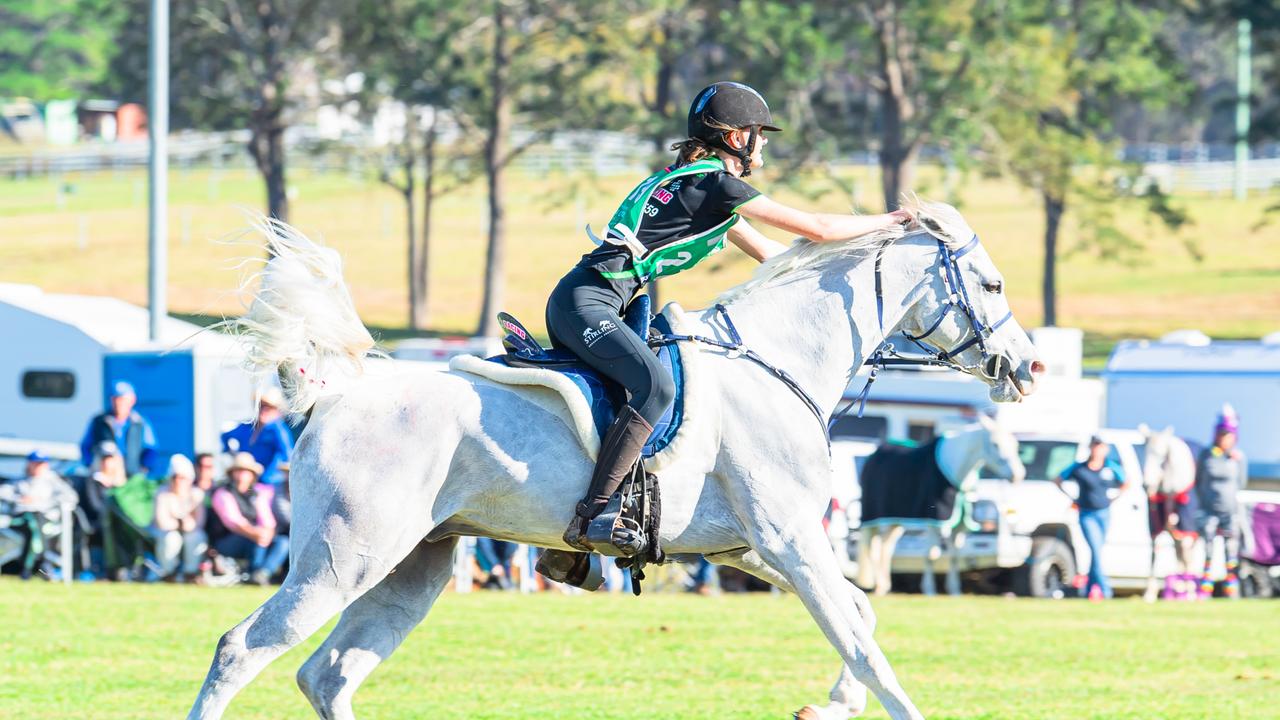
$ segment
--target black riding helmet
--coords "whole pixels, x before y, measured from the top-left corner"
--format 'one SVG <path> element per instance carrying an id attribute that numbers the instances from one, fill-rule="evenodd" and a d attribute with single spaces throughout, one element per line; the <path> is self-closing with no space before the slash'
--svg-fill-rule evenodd
<path id="1" fill-rule="evenodd" d="M 768 106 L 761 94 L 749 86 L 734 82 L 717 82 L 698 92 L 690 108 L 688 118 L 688 136 L 705 142 L 709 145 L 722 149 L 738 157 L 743 166 L 742 176 L 750 175 L 751 154 L 754 150 L 760 129 L 777 132 L 782 129 L 775 126 Z M 732 148 L 723 138 L 725 131 L 712 123 L 736 129 L 750 128 L 750 134 L 746 146 L 741 149 Z"/>

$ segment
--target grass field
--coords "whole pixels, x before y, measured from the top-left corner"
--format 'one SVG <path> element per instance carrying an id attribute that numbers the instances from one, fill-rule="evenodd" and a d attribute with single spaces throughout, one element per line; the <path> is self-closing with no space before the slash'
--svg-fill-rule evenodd
<path id="1" fill-rule="evenodd" d="M 1070 253 L 1078 238 L 1069 213 L 1062 242 L 1067 251 L 1060 266 L 1060 324 L 1082 327 L 1089 333 L 1091 354 L 1106 353 L 1109 338 L 1150 336 L 1181 327 L 1199 327 L 1218 337 L 1258 336 L 1280 328 L 1280 217 L 1259 228 L 1265 209 L 1280 197 L 1275 190 L 1238 204 L 1227 197 L 1200 194 L 1177 197 L 1194 221 L 1182 234 L 1204 250 L 1205 261 L 1197 264 L 1163 228 L 1130 213 L 1122 222 L 1148 249 L 1134 265 L 1103 263 L 1088 254 Z M 123 171 L 49 179 L 0 180 L 0 281 L 32 283 L 51 291 L 112 295 L 142 304 L 146 298 L 146 235 L 145 174 Z M 290 176 L 294 224 L 324 238 L 344 253 L 347 277 L 363 318 L 372 325 L 397 328 L 406 322 L 404 214 L 401 199 L 384 185 L 340 173 L 319 174 L 296 166 Z M 246 225 L 238 207 L 261 208 L 261 182 L 249 170 L 174 170 L 171 174 L 171 245 L 169 305 L 174 312 L 202 315 L 238 312 L 236 257 L 260 255 L 259 248 L 225 242 Z M 539 333 L 546 294 L 559 276 L 589 245 L 580 228 L 589 221 L 598 228 L 635 179 L 629 176 L 588 179 L 551 175 L 536 178 L 516 173 L 510 188 L 507 306 Z M 1006 182 L 973 177 L 957 190 L 962 209 L 1004 272 L 1015 311 L 1026 327 L 1039 325 L 1043 219 L 1036 197 Z M 468 332 L 475 327 L 480 305 L 484 250 L 484 196 L 478 183 L 440 200 L 431 257 L 431 328 L 444 333 Z M 696 308 L 749 274 L 754 263 L 740 253 L 728 252 L 710 260 L 708 270 L 684 274 L 663 284 L 663 297 Z M 804 207 L 842 212 L 855 205 L 875 210 L 878 187 L 869 172 L 854 172 L 855 194 L 831 193 L 810 200 L 777 189 L 766 168 L 757 182 L 762 189 Z M 944 196 L 940 183 L 924 168 L 922 195 Z"/>
<path id="2" fill-rule="evenodd" d="M 804 704 L 824 700 L 839 662 L 795 597 L 760 595 L 709 598 L 668 594 L 633 597 L 480 594 L 443 596 L 430 618 L 362 688 L 355 709 L 367 718 L 783 718 Z M 1145 604 L 1135 599 L 1096 604 L 978 597 L 938 598 L 895 596 L 874 601 L 881 622 L 876 636 L 917 705 L 930 718 L 1275 718 L 1280 710 L 1280 605 L 1266 601 Z M 0 581 L 0 616 L 5 623 L 0 661 L 0 718 L 172 718 L 184 715 L 199 686 L 218 636 L 266 598 L 266 589 L 96 585 L 69 588 L 37 582 Z M 313 718 L 292 674 L 321 639 L 318 634 L 268 668 L 232 705 L 227 718 Z M 886 717 L 874 700 L 867 717 Z"/>

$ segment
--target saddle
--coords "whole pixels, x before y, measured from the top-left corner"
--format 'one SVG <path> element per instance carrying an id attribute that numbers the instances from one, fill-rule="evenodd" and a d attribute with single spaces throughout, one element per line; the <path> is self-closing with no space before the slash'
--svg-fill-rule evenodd
<path id="1" fill-rule="evenodd" d="M 633 592 L 639 595 L 645 562 L 662 563 L 663 555 L 659 540 L 661 502 L 657 476 L 644 470 L 644 462 L 666 447 L 673 440 L 683 415 L 683 376 L 678 345 L 657 340 L 672 331 L 664 316 L 652 316 L 650 298 L 642 294 L 627 307 L 622 322 L 642 337 L 650 339 L 662 365 L 672 374 L 677 388 L 676 400 L 656 425 L 642 452 L 641 459 L 598 517 L 589 522 L 586 536 L 600 554 L 617 557 L 618 567 L 631 569 Z M 545 385 L 562 391 L 563 383 L 554 383 L 542 373 L 550 371 L 571 381 L 589 408 L 597 438 L 603 437 L 626 398 L 624 389 L 596 372 L 568 350 L 543 348 L 514 316 L 504 312 L 497 317 L 506 334 L 502 341 L 506 354 L 488 358 L 488 363 L 529 371 L 528 380 L 547 379 Z M 604 582 L 599 555 L 548 550 L 537 569 L 554 580 L 594 591 Z M 475 367 L 462 368 L 500 382 L 515 382 L 523 378 L 511 374 L 487 372 Z"/>

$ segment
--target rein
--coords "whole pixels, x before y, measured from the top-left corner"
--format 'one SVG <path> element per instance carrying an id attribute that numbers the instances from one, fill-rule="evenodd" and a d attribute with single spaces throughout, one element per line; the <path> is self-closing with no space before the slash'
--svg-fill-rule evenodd
<path id="1" fill-rule="evenodd" d="M 730 358 L 743 357 L 752 361 L 764 368 L 784 383 L 797 397 L 803 401 L 822 426 L 824 436 L 827 436 L 828 423 L 816 401 L 803 389 L 797 380 L 784 370 L 770 363 L 752 349 L 747 348 L 723 304 L 717 303 L 714 307 L 716 311 L 723 319 L 730 338 L 728 342 L 702 336 L 678 334 L 666 334 L 650 339 L 647 343 L 652 347 L 662 346 L 680 342 L 692 342 L 727 350 Z"/>
<path id="2" fill-rule="evenodd" d="M 975 233 L 969 242 L 953 252 L 942 239 L 937 240 L 943 283 L 948 293 L 943 310 L 925 332 L 919 335 L 901 334 L 923 351 L 925 355 L 907 355 L 899 353 L 885 336 L 883 317 L 884 305 L 882 282 L 882 268 L 883 246 L 877 253 L 874 270 L 878 323 L 882 340 L 864 364 L 872 368 L 867 383 L 854 401 L 859 405 L 858 416 L 862 418 L 870 388 L 880 369 L 889 366 L 926 366 L 945 367 L 969 374 L 977 373 L 994 378 L 999 368 L 987 373 L 987 366 L 992 358 L 999 358 L 987 349 L 986 339 L 1012 317 L 1012 311 L 988 327 L 978 319 L 958 265 L 959 259 L 979 245 L 979 238 Z M 953 308 L 962 313 L 969 323 L 972 336 L 950 350 L 932 350 L 921 342 L 935 332 Z M 976 344 L 981 352 L 981 358 L 977 364 L 968 366 L 960 364 L 954 358 Z"/>

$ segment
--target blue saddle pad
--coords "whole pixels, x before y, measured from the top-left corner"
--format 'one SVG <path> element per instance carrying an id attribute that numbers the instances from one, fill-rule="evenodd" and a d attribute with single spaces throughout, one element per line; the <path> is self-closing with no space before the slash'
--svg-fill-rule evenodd
<path id="1" fill-rule="evenodd" d="M 617 410 L 625 400 L 622 389 L 579 360 L 576 356 L 566 350 L 552 349 L 537 355 L 519 354 L 519 365 L 536 364 L 563 374 L 575 384 L 590 406 L 598 435 L 603 437 L 616 416 Z M 684 379 L 678 344 L 672 343 L 659 348 L 658 355 L 660 363 L 674 378 L 676 391 L 675 400 L 657 423 L 643 450 L 644 457 L 651 457 L 666 447 L 674 437 L 683 419 Z M 650 324 L 662 334 L 671 334 L 671 328 L 663 315 L 650 317 L 648 296 L 642 295 L 627 308 L 623 323 L 642 337 L 647 337 Z M 488 358 L 491 362 L 512 365 L 510 354 Z"/>

